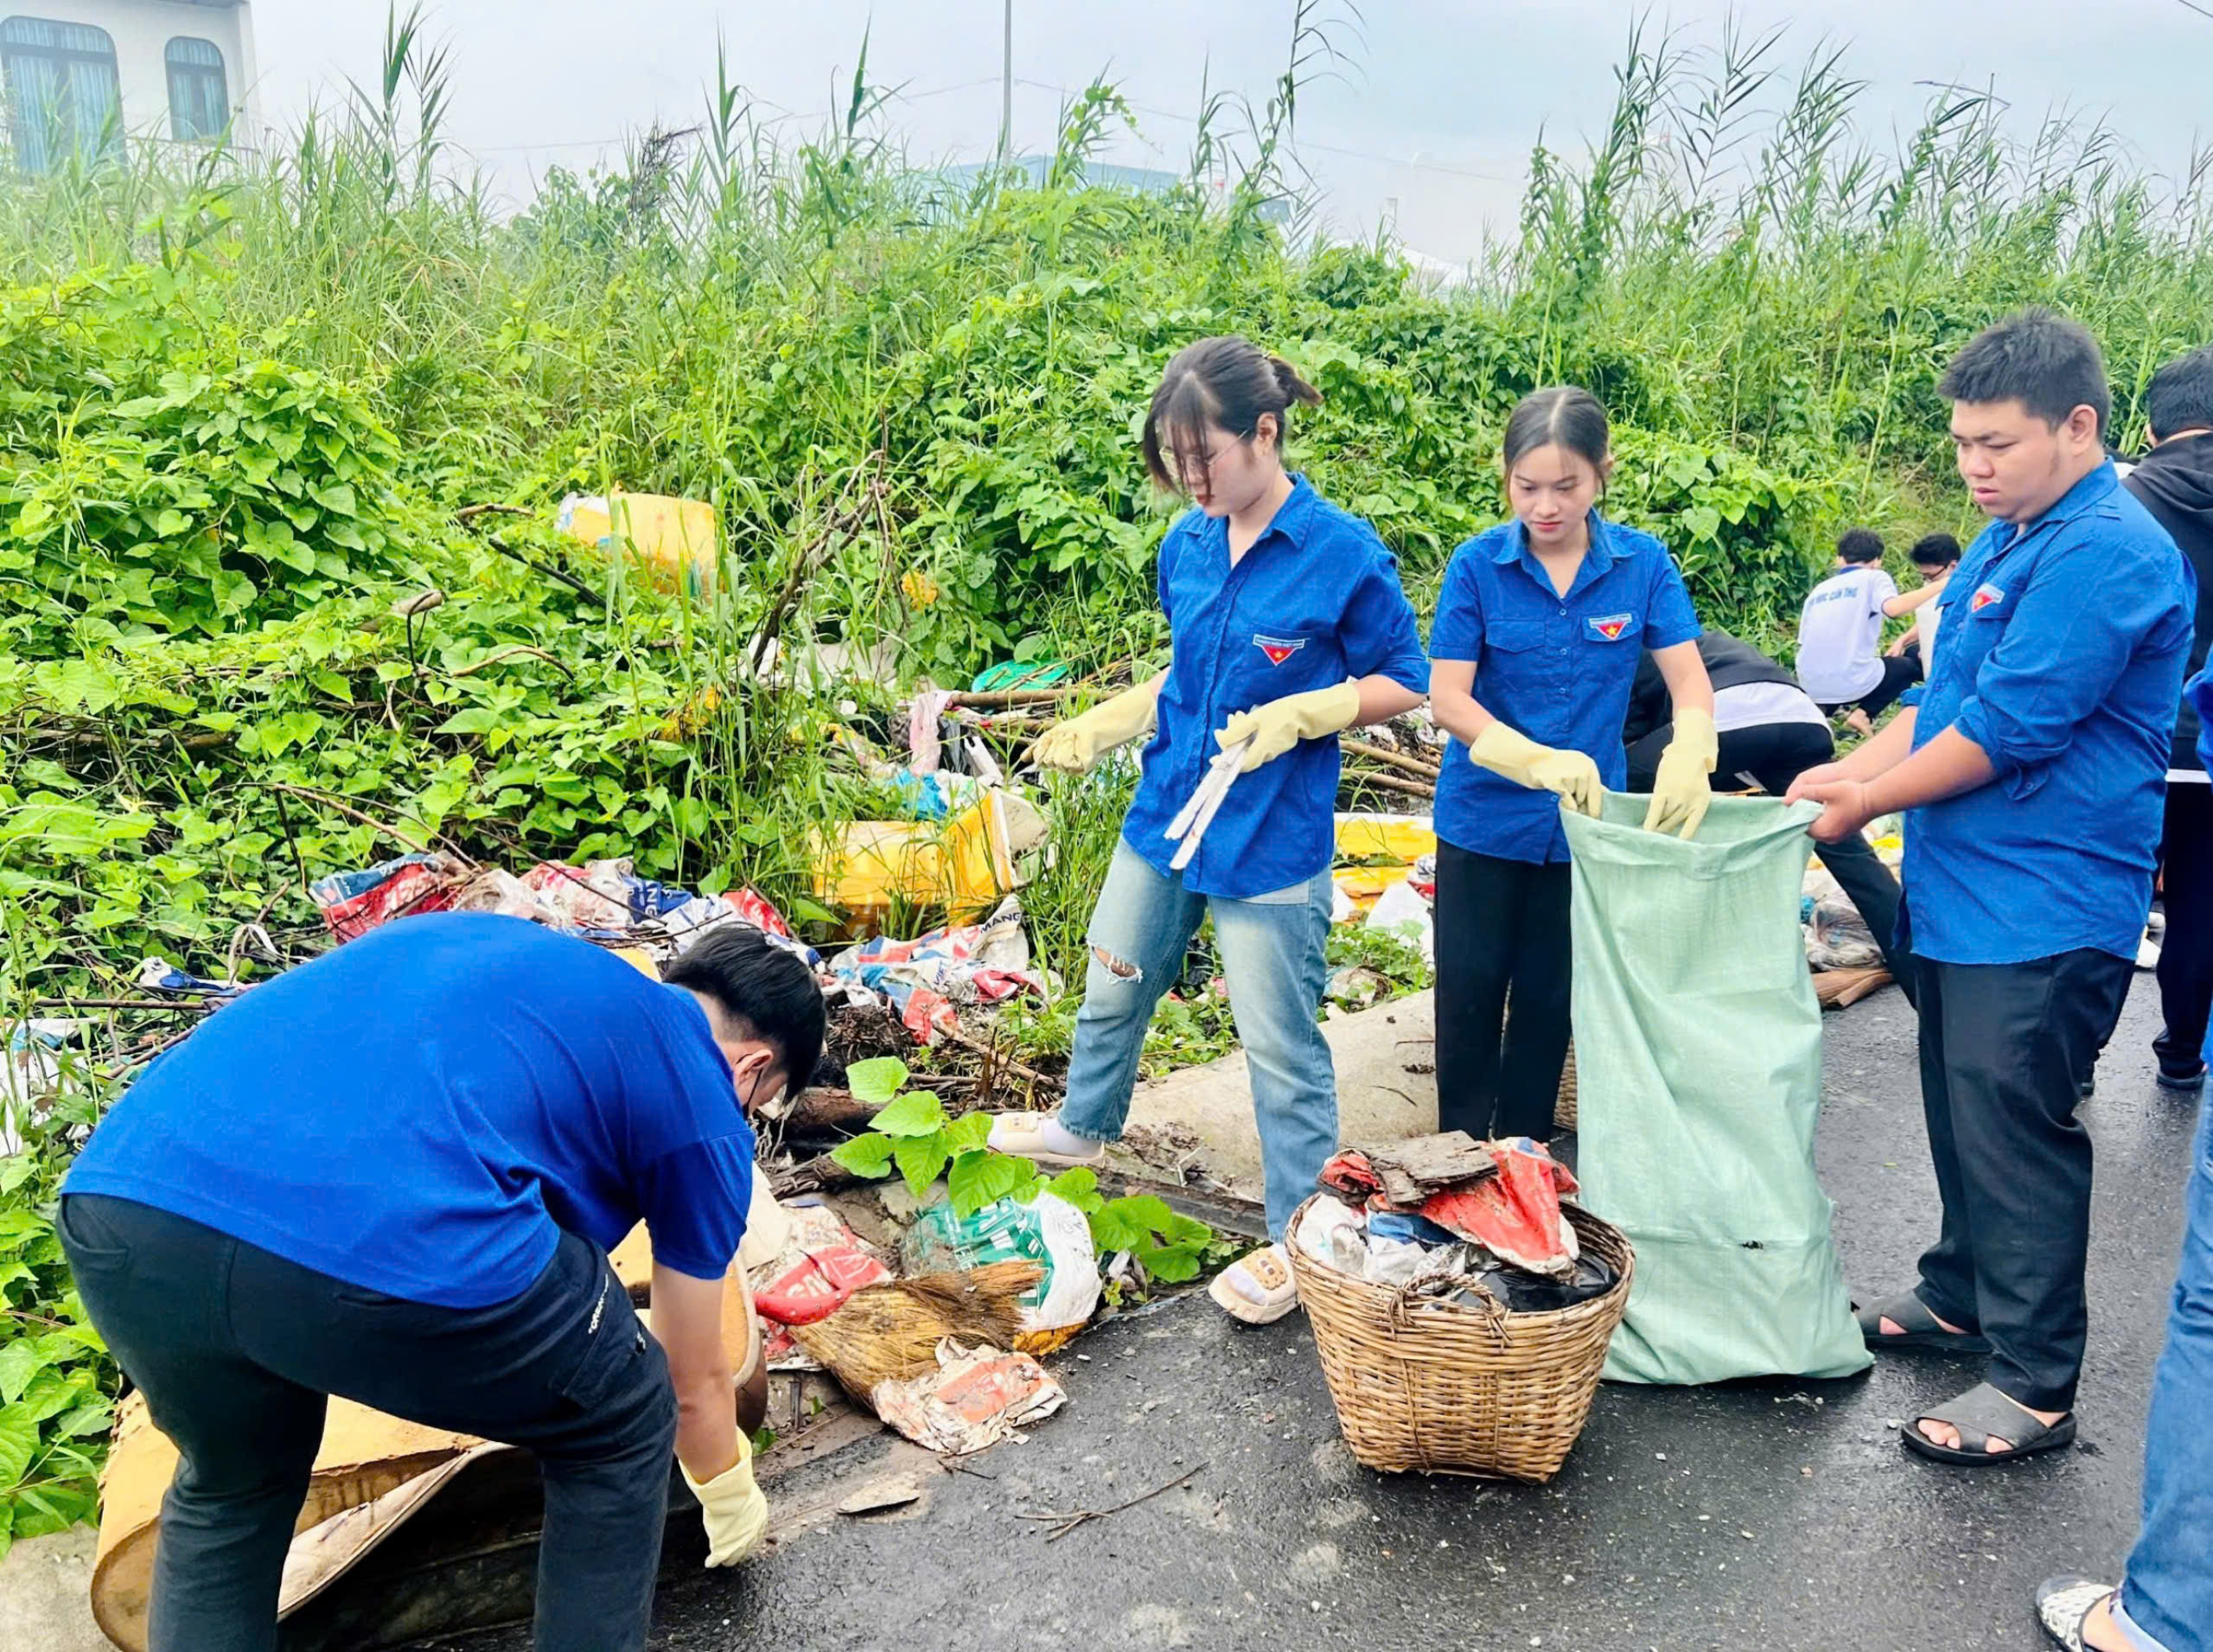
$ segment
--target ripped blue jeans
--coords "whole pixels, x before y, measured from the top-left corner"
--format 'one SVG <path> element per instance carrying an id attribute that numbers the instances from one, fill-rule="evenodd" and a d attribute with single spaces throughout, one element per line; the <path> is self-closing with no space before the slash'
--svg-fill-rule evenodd
<path id="1" fill-rule="evenodd" d="M 1327 979 L 1326 946 L 1333 895 L 1330 873 L 1248 901 L 1211 897 L 1186 890 L 1180 876 L 1163 876 L 1124 843 L 1119 843 L 1091 922 L 1089 960 L 1060 1122 L 1071 1134 L 1096 1142 L 1119 1139 L 1126 1124 L 1148 1024 L 1159 998 L 1179 976 L 1189 941 L 1209 910 L 1238 1035 L 1247 1056 L 1265 1174 L 1267 1220 L 1271 1236 L 1279 1240 L 1337 1144 L 1336 1094 L 1330 1052 L 1316 1020 Z"/>

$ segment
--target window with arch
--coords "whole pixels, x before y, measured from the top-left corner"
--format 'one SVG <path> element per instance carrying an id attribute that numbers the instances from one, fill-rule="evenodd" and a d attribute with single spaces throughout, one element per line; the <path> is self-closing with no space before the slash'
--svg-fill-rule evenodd
<path id="1" fill-rule="evenodd" d="M 165 55 L 173 137 L 179 141 L 211 140 L 220 137 L 231 121 L 223 56 L 215 44 L 200 38 L 180 36 L 168 41 Z"/>
<path id="2" fill-rule="evenodd" d="M 51 171 L 72 156 L 90 160 L 121 144 L 119 87 L 114 45 L 108 33 L 94 26 L 12 15 L 0 20 L 0 80 L 4 80 L 7 130 L 18 168 L 33 174 Z"/>

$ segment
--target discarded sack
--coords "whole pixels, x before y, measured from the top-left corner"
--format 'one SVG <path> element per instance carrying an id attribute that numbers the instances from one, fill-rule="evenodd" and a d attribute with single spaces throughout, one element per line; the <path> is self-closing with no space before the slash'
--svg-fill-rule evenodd
<path id="1" fill-rule="evenodd" d="M 816 1206 L 788 1209 L 792 1229 L 774 1260 L 749 1272 L 756 1310 L 763 1318 L 787 1325 L 808 1325 L 827 1317 L 860 1290 L 889 1281 L 894 1275 L 831 1211 Z"/>
<path id="2" fill-rule="evenodd" d="M 609 495 L 567 495 L 557 508 L 555 530 L 594 546 L 610 557 L 619 547 L 644 569 L 651 583 L 666 590 L 679 588 L 695 602 L 713 596 L 717 582 L 719 535 L 716 513 L 710 502 L 618 490 Z"/>
<path id="3" fill-rule="evenodd" d="M 467 870 L 456 858 L 442 852 L 406 854 L 362 870 L 328 875 L 312 883 L 309 892 L 336 941 L 347 942 L 397 916 L 450 909 L 468 877 Z"/>
<path id="4" fill-rule="evenodd" d="M 1762 798 L 1716 798 L 1694 841 L 1641 829 L 1649 800 L 1608 793 L 1599 817 L 1563 814 L 1572 856 L 1574 1030 L 1578 1075 L 1578 1173 L 1586 1202 L 1619 1225 L 1636 1248 L 1636 1286 L 1604 1368 L 1609 1380 L 1687 1385 L 1767 1374 L 1840 1378 L 1872 1362 L 1853 1318 L 1831 1234 L 1831 1205 L 1817 1183 L 1812 1151 L 1821 1094 L 1821 1018 L 1796 920 L 1812 806 Z"/>
<path id="5" fill-rule="evenodd" d="M 983 1347 L 967 1349 L 949 1337 L 939 1348 L 940 1369 L 912 1379 L 878 1383 L 871 1398 L 879 1419 L 919 1445 L 941 1454 L 963 1455 L 979 1451 L 1006 1438 L 1021 1426 L 1048 1418 L 1066 1402 L 1065 1391 L 1030 1355 Z"/>
<path id="6" fill-rule="evenodd" d="M 1044 1269 L 1043 1278 L 1022 1298 L 1022 1331 L 1016 1343 L 1017 1351 L 1047 1354 L 1072 1339 L 1095 1311 L 1100 1290 L 1096 1252 L 1085 1214 L 1063 1199 L 1043 1193 L 1026 1203 L 1010 1197 L 998 1201 L 965 1218 L 956 1216 L 949 1203 L 941 1202 L 922 1210 L 902 1243 L 902 1264 L 909 1274 L 969 1271 L 992 1263 L 1017 1260 L 1036 1262 Z"/>
<path id="7" fill-rule="evenodd" d="M 811 845 L 815 897 L 865 927 L 882 928 L 898 905 L 941 908 L 957 922 L 971 920 L 1029 881 L 1023 858 L 1043 843 L 1047 826 L 1036 807 L 1003 788 L 992 788 L 944 822 L 855 821 L 816 836 Z"/>

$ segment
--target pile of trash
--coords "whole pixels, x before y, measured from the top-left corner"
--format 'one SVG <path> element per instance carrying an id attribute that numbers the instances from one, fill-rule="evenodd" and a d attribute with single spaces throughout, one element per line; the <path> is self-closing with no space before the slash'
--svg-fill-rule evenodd
<path id="1" fill-rule="evenodd" d="M 1453 1131 L 1377 1150 L 1339 1151 L 1321 1172 L 1320 1185 L 1331 1196 L 1311 1202 L 1293 1232 L 1292 1241 L 1312 1262 L 1349 1276 L 1420 1297 L 1467 1305 L 1493 1305 L 1517 1313 L 1554 1311 L 1604 1295 L 1619 1277 L 1609 1263 L 1582 1253 L 1573 1228 L 1562 1215 L 1561 1196 L 1577 1191 L 1573 1175 L 1529 1138 L 1482 1142 Z"/>
<path id="2" fill-rule="evenodd" d="M 757 1177 L 739 1262 L 766 1370 L 792 1379 L 825 1373 L 889 1426 L 933 1451 L 977 1451 L 1057 1411 L 1066 1394 L 1035 1357 L 1066 1344 L 1087 1324 L 1101 1297 L 1097 1255 L 1084 1214 L 1053 1196 L 999 1201 L 961 1219 L 944 1202 L 922 1209 L 895 1253 L 864 1240 L 828 1201 L 818 1196 L 777 1202 Z M 635 1286 L 650 1279 L 650 1242 L 641 1228 L 612 1258 L 618 1277 Z"/>
<path id="3" fill-rule="evenodd" d="M 1878 970 L 1884 965 L 1882 951 L 1871 928 L 1851 899 L 1817 857 L 1809 857 L 1802 883 L 1800 915 L 1808 965 L 1816 973 Z M 1896 815 L 1882 817 L 1871 824 L 1866 832 L 1878 858 L 1896 876 L 1903 862 L 1902 824 Z"/>
<path id="4" fill-rule="evenodd" d="M 628 858 L 596 858 L 577 868 L 559 861 L 539 862 L 520 876 L 470 862 L 446 851 L 408 853 L 360 871 L 333 874 L 313 882 L 309 893 L 335 941 L 348 941 L 397 917 L 440 911 L 488 912 L 518 917 L 615 948 L 635 947 L 659 966 L 679 955 L 711 928 L 731 922 L 758 929 L 819 967 L 820 956 L 799 941 L 777 908 L 749 888 L 727 895 L 704 896 L 639 876 Z"/>
<path id="5" fill-rule="evenodd" d="M 833 1007 L 888 1005 L 917 1043 L 928 1044 L 966 1008 L 998 1004 L 1024 992 L 1043 996 L 1052 991 L 1052 980 L 1033 967 L 1019 897 L 1008 894 L 983 922 L 941 927 L 909 941 L 871 937 L 825 959 L 800 940 L 775 905 L 749 888 L 706 896 L 641 877 L 627 858 L 601 858 L 575 867 L 557 860 L 539 863 L 520 877 L 443 852 L 405 854 L 368 868 L 319 878 L 309 890 L 334 938 L 342 943 L 400 916 L 440 911 L 488 911 L 526 919 L 628 954 L 656 973 L 715 928 L 737 923 L 762 932 L 807 962 Z"/>

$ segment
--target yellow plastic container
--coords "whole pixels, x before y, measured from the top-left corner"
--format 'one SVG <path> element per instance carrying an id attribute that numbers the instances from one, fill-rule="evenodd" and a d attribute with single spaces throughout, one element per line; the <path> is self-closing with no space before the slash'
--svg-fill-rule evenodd
<path id="1" fill-rule="evenodd" d="M 1336 872 L 1333 880 L 1336 888 L 1343 892 L 1359 911 L 1367 912 L 1392 885 L 1406 881 L 1412 872 L 1410 865 L 1352 868 Z"/>
<path id="2" fill-rule="evenodd" d="M 707 501 L 618 491 L 609 496 L 573 496 L 564 501 L 555 524 L 561 532 L 611 554 L 617 545 L 622 545 L 655 585 L 663 590 L 680 589 L 695 601 L 712 596 L 717 580 L 719 535 L 715 510 Z"/>
<path id="3" fill-rule="evenodd" d="M 882 928 L 897 904 L 943 908 L 953 923 L 967 922 L 983 915 L 1025 881 L 1017 862 L 1030 833 L 1004 793 L 994 789 L 945 822 L 855 821 L 819 835 L 813 846 L 815 897 L 864 927 Z"/>
<path id="4" fill-rule="evenodd" d="M 1336 818 L 1336 854 L 1341 859 L 1359 860 L 1387 859 L 1407 864 L 1436 851 L 1437 841 L 1430 817 L 1341 813 Z"/>

